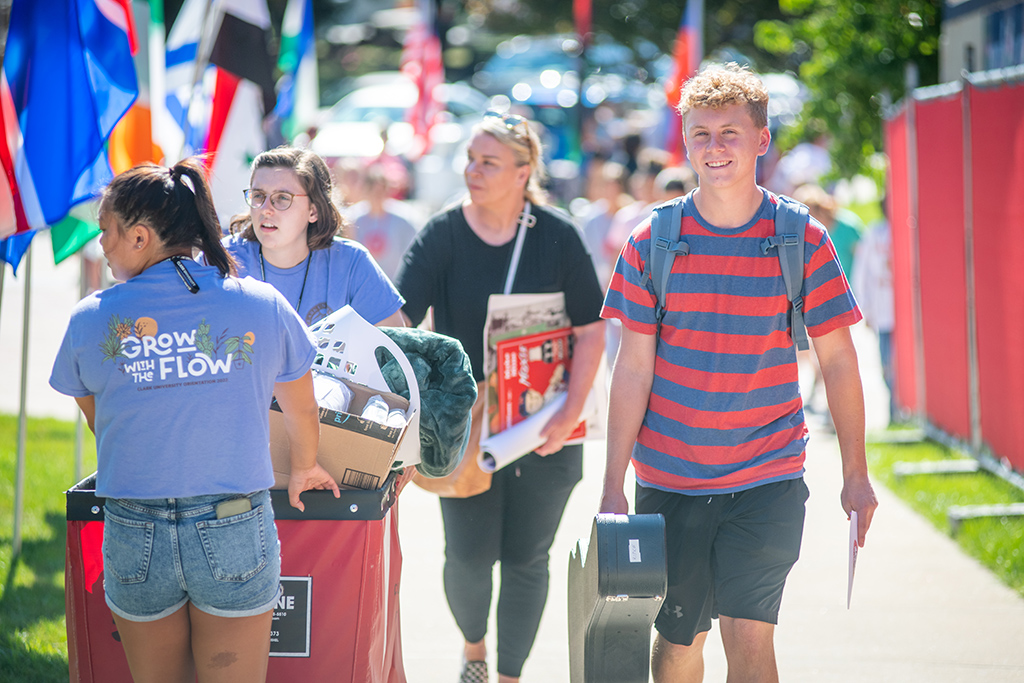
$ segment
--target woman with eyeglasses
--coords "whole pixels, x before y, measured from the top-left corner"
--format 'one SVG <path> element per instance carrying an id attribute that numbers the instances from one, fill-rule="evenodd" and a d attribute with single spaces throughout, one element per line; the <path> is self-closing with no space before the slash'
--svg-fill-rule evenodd
<path id="1" fill-rule="evenodd" d="M 346 305 L 351 305 L 360 316 L 375 325 L 400 326 L 404 324 L 400 312 L 403 301 L 397 290 L 366 249 L 357 242 L 339 237 L 344 220 L 332 200 L 332 179 L 326 163 L 319 155 L 307 149 L 282 147 L 260 153 L 253 162 L 250 186 L 244 193 L 250 212 L 233 218 L 224 246 L 236 261 L 239 276 L 247 275 L 274 285 L 309 326 Z"/>
<path id="2" fill-rule="evenodd" d="M 270 455 L 268 414 L 273 393 L 283 407 L 291 445 L 290 502 L 301 510 L 300 492 L 311 488 L 330 489 L 338 496 L 338 486 L 316 462 L 319 421 L 309 368 L 316 351 L 311 336 L 290 305 L 272 286 L 230 276 L 234 263 L 220 245 L 220 227 L 200 162 L 188 159 L 170 168 L 145 163 L 116 177 L 105 191 L 99 207 L 100 243 L 114 276 L 123 283 L 85 298 L 75 307 L 51 374 L 51 387 L 75 398 L 97 439 L 96 495 L 106 498 L 103 543 L 104 590 L 134 681 L 196 681 L 209 682 L 262 681 L 266 677 L 273 609 L 280 596 L 280 549 L 268 489 L 274 482 Z M 209 266 L 192 260 L 193 249 L 203 249 Z M 250 348 L 242 363 L 235 363 L 243 343 Z"/>
<path id="3" fill-rule="evenodd" d="M 504 292 L 520 229 L 525 231 L 510 293 L 563 293 L 575 336 L 573 362 L 565 405 L 544 427 L 545 443 L 534 452 L 495 473 L 488 491 L 468 498 L 440 498 L 446 539 L 444 585 L 449 606 L 465 639 L 460 683 L 477 683 L 489 680 L 485 639 L 492 594 L 492 566 L 501 563 L 497 613 L 497 670 L 499 683 L 516 682 L 534 642 L 548 592 L 548 553 L 571 491 L 582 476 L 582 445 L 562 446 L 576 426 L 603 352 L 602 290 L 580 233 L 566 215 L 549 207 L 543 188 L 544 168 L 540 138 L 524 118 L 488 111 L 472 131 L 464 174 L 468 194 L 462 202 L 433 216 L 406 253 L 395 280 L 406 301 L 403 311 L 413 324 L 419 324 L 432 306 L 435 331 L 460 339 L 471 360 L 475 380 L 484 381 L 482 337 L 489 295 Z"/>

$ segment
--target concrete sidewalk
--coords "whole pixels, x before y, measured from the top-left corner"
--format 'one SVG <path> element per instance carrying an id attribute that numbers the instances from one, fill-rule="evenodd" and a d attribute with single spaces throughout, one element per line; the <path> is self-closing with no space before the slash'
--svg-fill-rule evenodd
<path id="1" fill-rule="evenodd" d="M 853 682 L 932 683 L 1007 683 L 1024 679 L 1024 601 L 974 560 L 965 556 L 952 539 L 932 527 L 886 489 L 876 486 L 880 506 L 858 561 L 851 609 L 846 608 L 848 521 L 840 506 L 841 462 L 834 434 L 815 429 L 809 446 L 806 480 L 811 491 L 801 557 L 789 579 L 775 640 L 781 680 L 791 683 Z M 442 586 L 443 538 L 439 507 L 435 497 L 411 485 L 401 496 L 400 528 L 405 561 L 402 584 L 403 649 L 408 683 L 455 683 L 459 673 L 462 640 L 446 604 Z M 551 589 L 537 641 L 522 675 L 525 683 L 568 682 L 567 571 L 569 554 L 579 537 L 587 540 L 599 501 L 604 465 L 604 442 L 593 442 L 585 447 L 584 479 L 573 493 L 551 552 Z M 860 354 L 867 401 L 869 429 L 884 427 L 888 402 L 871 333 L 860 326 L 853 331 Z M 726 681 L 726 665 L 716 625 L 706 648 L 706 682 Z M 495 652 L 494 609 L 487 639 L 489 652 Z M 491 681 L 497 680 L 492 656 Z"/>
<path id="2" fill-rule="evenodd" d="M 852 608 L 846 609 L 846 547 L 848 524 L 838 502 L 841 480 L 840 459 L 833 435 L 816 431 L 811 437 L 806 478 L 811 491 L 802 555 L 789 580 L 776 639 L 781 679 L 788 682 L 999 683 L 1024 680 L 1024 600 L 998 582 L 990 572 L 962 554 L 953 541 L 924 521 L 886 490 L 877 488 L 880 506 L 858 563 Z M 405 562 L 402 584 L 403 651 L 409 683 L 455 683 L 459 671 L 462 640 L 447 607 L 442 588 L 443 535 L 437 498 L 411 485 L 400 498 L 400 525 Z M 550 594 L 536 644 L 522 676 L 525 683 L 560 683 L 568 681 L 566 581 L 569 552 L 579 538 L 587 538 L 597 509 L 604 464 L 603 443 L 594 442 L 585 447 L 584 479 L 574 492 L 552 549 Z M 73 419 L 78 411 L 73 400 L 51 391 L 46 380 L 78 292 L 78 259 L 54 267 L 47 232 L 35 239 L 28 391 L 28 414 Z M 0 382 L 0 412 L 18 413 L 23 276 L 15 280 L 5 266 L 5 285 L 0 313 L 0 356 L 4 359 Z M 871 333 L 859 326 L 853 332 L 859 350 L 867 400 L 869 429 L 884 426 L 887 402 Z M 718 634 L 711 634 L 706 652 L 706 682 L 724 681 L 726 668 Z M 487 639 L 494 652 L 494 622 Z"/>
<path id="3" fill-rule="evenodd" d="M 1024 601 L 884 488 L 877 491 L 881 504 L 858 562 L 851 609 L 846 609 L 848 523 L 837 501 L 841 483 L 840 458 L 834 437 L 815 432 L 808 460 L 807 483 L 811 490 L 802 556 L 789 579 L 776 639 L 781 680 L 790 682 L 997 683 L 1024 680 Z M 442 587 L 443 539 L 439 507 L 431 495 L 412 487 L 402 494 L 400 524 L 405 562 L 402 583 L 403 647 L 408 683 L 456 683 L 462 640 L 446 605 Z M 587 445 L 584 480 L 574 493 L 552 550 L 550 594 L 537 641 L 523 674 L 525 683 L 569 681 L 566 608 L 568 555 L 578 538 L 588 536 L 599 498 L 603 468 L 602 444 Z M 726 665 L 719 638 L 713 632 L 706 649 L 706 681 L 725 681 Z M 488 640 L 490 652 L 495 651 L 493 617 Z"/>

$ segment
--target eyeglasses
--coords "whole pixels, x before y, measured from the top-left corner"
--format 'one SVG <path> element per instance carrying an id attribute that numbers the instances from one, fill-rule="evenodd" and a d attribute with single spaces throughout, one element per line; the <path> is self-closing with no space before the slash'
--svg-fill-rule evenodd
<path id="1" fill-rule="evenodd" d="M 294 197 L 303 196 L 309 196 L 306 194 L 298 194 L 281 191 L 270 193 L 269 196 L 270 202 L 274 209 L 281 211 L 287 210 L 291 205 Z M 246 202 L 251 208 L 258 209 L 264 206 L 267 200 L 268 196 L 267 192 L 260 190 L 248 189 L 243 192 Z"/>
<path id="2" fill-rule="evenodd" d="M 486 111 L 483 116 L 486 118 L 496 118 L 500 119 L 507 129 L 521 136 L 528 135 L 529 127 L 527 119 L 519 115 L 503 113 L 495 111 Z M 518 128 L 522 126 L 521 130 Z"/>

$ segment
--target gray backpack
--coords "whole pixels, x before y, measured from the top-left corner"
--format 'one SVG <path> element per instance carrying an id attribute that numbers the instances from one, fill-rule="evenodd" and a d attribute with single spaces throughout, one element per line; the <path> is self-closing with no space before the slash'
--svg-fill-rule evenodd
<path id="1" fill-rule="evenodd" d="M 808 208 L 801 203 L 779 194 L 775 220 L 775 235 L 762 240 L 761 249 L 766 256 L 771 248 L 776 249 L 780 263 L 790 308 L 790 325 L 792 338 L 798 349 L 805 350 L 810 348 L 803 318 L 803 300 L 801 294 L 803 278 L 805 228 L 809 214 Z M 656 299 L 656 315 L 659 325 L 665 314 L 665 294 L 675 256 L 689 254 L 689 244 L 680 238 L 683 204 L 685 197 L 679 197 L 655 208 L 651 228 L 651 250 L 641 281 L 645 286 L 648 279 L 652 283 Z"/>

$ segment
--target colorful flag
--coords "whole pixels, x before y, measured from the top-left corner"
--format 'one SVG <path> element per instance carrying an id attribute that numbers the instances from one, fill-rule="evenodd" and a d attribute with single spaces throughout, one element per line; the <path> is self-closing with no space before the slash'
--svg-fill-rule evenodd
<path id="1" fill-rule="evenodd" d="M 265 116 L 272 112 L 276 103 L 273 75 L 273 62 L 268 51 L 270 18 L 266 0 L 220 0 L 222 13 L 210 56 L 210 64 L 217 68 L 210 109 L 209 128 L 204 151 L 211 155 L 210 168 L 211 187 L 215 204 L 224 223 L 234 213 L 246 210 L 241 192 L 248 186 L 251 161 L 269 146 L 263 124 Z"/>
<path id="2" fill-rule="evenodd" d="M 680 90 L 684 82 L 698 71 L 703 54 L 703 0 L 688 0 L 681 19 L 673 50 L 673 67 L 665 85 L 666 95 L 671 106 L 678 106 L 680 99 Z"/>
<path id="3" fill-rule="evenodd" d="M 208 154 L 208 168 L 215 205 L 223 223 L 233 214 L 244 209 L 241 191 L 248 185 L 250 163 L 254 157 L 268 146 L 263 120 L 275 107 L 273 63 L 268 50 L 270 18 L 266 0 L 186 0 L 168 37 L 166 55 L 166 101 L 168 111 L 177 124 L 167 137 L 177 141 L 177 153 L 167 151 L 169 162 L 198 153 Z M 168 140 L 163 149 L 169 150 L 176 144 Z"/>
<path id="4" fill-rule="evenodd" d="M 207 58 L 197 61 L 203 29 L 212 13 L 210 0 L 186 0 L 180 10 L 167 38 L 164 56 L 164 106 L 162 112 L 158 111 L 158 118 L 154 131 L 154 141 L 164 150 L 166 163 L 173 163 L 193 153 L 201 147 L 205 139 L 208 119 L 208 114 L 203 95 Z"/>
<path id="5" fill-rule="evenodd" d="M 79 250 L 92 239 L 100 234 L 99 226 L 93 222 L 82 220 L 71 214 L 52 226 L 50 231 L 54 261 L 57 265 Z"/>
<path id="6" fill-rule="evenodd" d="M 283 134 L 289 141 L 315 123 L 319 102 L 318 72 L 314 34 L 312 0 L 289 0 L 283 20 L 278 68 L 283 72 L 279 83 L 275 113 L 281 122 Z"/>
<path id="7" fill-rule="evenodd" d="M 0 241 L 0 262 L 5 262 L 11 264 L 12 272 L 17 273 L 17 269 L 25 253 L 36 234 L 35 230 L 18 233 Z"/>
<path id="8" fill-rule="evenodd" d="M 15 219 L 1 226 L 8 230 L 12 224 L 18 234 L 43 228 L 62 219 L 73 205 L 94 197 L 112 176 L 104 145 L 112 129 L 136 99 L 138 88 L 132 53 L 136 40 L 128 0 L 15 0 L 12 6 L 0 87 L 0 123 L 4 136 L 0 143 L 0 165 L 4 166 L 0 202 L 11 202 Z M 5 244 L 0 250 L 13 266 L 21 258 L 17 249 Z"/>
<path id="9" fill-rule="evenodd" d="M 432 0 L 418 0 L 419 19 L 406 35 L 401 56 L 400 70 L 416 85 L 418 95 L 417 102 L 407 113 L 407 120 L 413 127 L 414 143 L 408 157 L 413 160 L 430 150 L 430 132 L 437 116 L 443 109 L 443 105 L 435 96 L 435 88 L 444 83 L 444 70 L 440 42 L 437 32 Z"/>
<path id="10" fill-rule="evenodd" d="M 585 44 L 589 44 L 592 25 L 592 0 L 573 0 L 573 12 L 575 29 L 581 40 Z"/>
<path id="11" fill-rule="evenodd" d="M 665 92 L 670 110 L 666 148 L 672 155 L 673 163 L 681 163 L 683 157 L 682 122 L 677 110 L 680 100 L 680 92 L 684 82 L 698 71 L 703 57 L 703 23 L 704 5 L 703 0 L 687 0 L 681 19 L 673 51 L 673 67 L 665 83 Z"/>
<path id="12" fill-rule="evenodd" d="M 162 90 L 164 63 L 163 42 L 162 0 L 150 0 L 149 4 L 133 3 L 136 25 L 146 28 L 140 34 L 140 49 L 135 52 L 134 57 L 139 84 L 139 97 L 112 132 L 108 144 L 108 152 L 112 169 L 116 175 L 146 161 L 158 163 L 163 160 L 163 150 L 154 140 L 154 123 L 156 119 L 156 105 L 163 106 Z"/>

